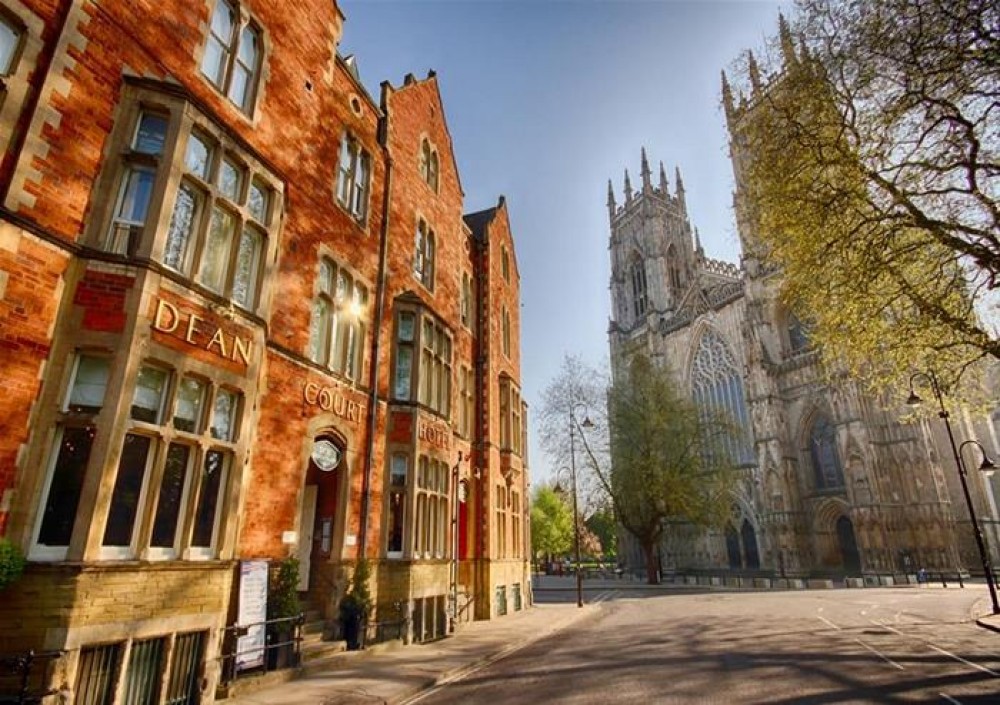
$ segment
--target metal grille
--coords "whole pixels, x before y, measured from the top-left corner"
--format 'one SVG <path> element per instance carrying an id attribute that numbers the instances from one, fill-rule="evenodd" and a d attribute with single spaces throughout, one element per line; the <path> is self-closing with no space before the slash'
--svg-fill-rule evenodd
<path id="1" fill-rule="evenodd" d="M 507 614 L 507 601 L 506 586 L 497 586 L 495 589 L 495 608 L 497 616 L 503 616 Z"/>
<path id="2" fill-rule="evenodd" d="M 75 702 L 79 705 L 110 705 L 113 700 L 121 648 L 119 643 L 104 646 L 81 649 L 76 690 L 77 696 Z"/>
<path id="3" fill-rule="evenodd" d="M 155 705 L 158 700 L 161 682 L 162 660 L 165 641 L 164 637 L 140 641 L 134 641 L 131 648 L 126 675 L 123 701 L 129 705 Z"/>
<path id="4" fill-rule="evenodd" d="M 200 702 L 200 691 L 198 687 L 198 683 L 201 667 L 204 638 L 204 632 L 176 635 L 171 663 L 170 676 L 165 705 L 193 705 Z"/>
<path id="5" fill-rule="evenodd" d="M 522 608 L 521 583 L 514 583 L 512 589 L 513 607 L 515 611 L 520 611 Z"/>

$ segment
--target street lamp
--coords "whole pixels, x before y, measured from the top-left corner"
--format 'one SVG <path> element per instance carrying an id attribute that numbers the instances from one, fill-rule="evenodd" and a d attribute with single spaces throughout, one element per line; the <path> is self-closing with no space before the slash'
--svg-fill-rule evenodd
<path id="1" fill-rule="evenodd" d="M 571 474 L 573 509 L 574 531 L 575 565 L 577 604 L 578 608 L 582 608 L 583 604 L 582 591 L 582 579 L 580 545 L 580 534 L 577 491 L 577 484 L 575 462 L 575 433 L 577 422 L 574 413 L 574 409 L 582 404 L 570 405 L 569 413 L 571 452 Z M 581 433 L 583 428 L 589 428 L 594 425 L 586 415 L 581 425 Z"/>
<path id="2" fill-rule="evenodd" d="M 985 471 L 995 467 L 986 455 L 984 447 L 976 441 L 966 441 L 957 447 L 949 420 L 949 413 L 944 405 L 942 392 L 937 379 L 933 373 L 918 372 L 911 375 L 909 382 L 910 394 L 906 403 L 910 405 L 920 404 L 922 400 L 914 391 L 913 383 L 916 378 L 923 378 L 928 382 L 939 406 L 938 416 L 943 420 L 958 471 L 964 496 L 967 506 L 992 603 L 993 614 L 1000 614 L 1000 605 L 993 579 L 992 570 L 966 479 L 966 470 L 960 452 L 967 444 L 974 444 L 979 447 L 984 459 L 980 469 Z"/>

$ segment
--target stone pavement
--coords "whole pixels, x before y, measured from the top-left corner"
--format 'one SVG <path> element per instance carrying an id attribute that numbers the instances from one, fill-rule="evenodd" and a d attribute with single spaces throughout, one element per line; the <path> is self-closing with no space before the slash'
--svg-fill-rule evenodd
<path id="1" fill-rule="evenodd" d="M 394 643 L 363 651 L 346 652 L 307 664 L 301 677 L 296 680 L 257 689 L 220 702 L 230 705 L 281 705 L 303 703 L 311 705 L 365 705 L 402 703 L 425 690 L 468 674 L 532 642 L 559 631 L 573 623 L 596 613 L 599 607 L 590 604 L 578 609 L 575 604 L 543 604 L 494 620 L 463 624 L 455 635 L 430 643 L 404 646 Z"/>

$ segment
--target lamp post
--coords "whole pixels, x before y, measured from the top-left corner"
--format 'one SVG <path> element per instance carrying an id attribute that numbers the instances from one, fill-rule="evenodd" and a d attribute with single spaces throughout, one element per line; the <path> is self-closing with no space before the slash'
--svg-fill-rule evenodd
<path id="1" fill-rule="evenodd" d="M 582 404 L 571 405 L 569 410 L 571 458 L 571 477 L 573 508 L 575 567 L 577 602 L 578 609 L 583 607 L 582 590 L 582 580 L 580 546 L 580 536 L 575 459 L 575 433 L 577 422 L 574 413 L 574 409 Z M 588 417 L 585 417 L 581 427 L 588 428 L 593 425 Z"/>
<path id="2" fill-rule="evenodd" d="M 913 383 L 915 379 L 922 378 L 928 381 L 939 406 L 938 416 L 943 420 L 954 457 L 982 564 L 992 603 L 993 614 L 1000 614 L 1000 605 L 993 579 L 992 570 L 966 479 L 966 469 L 961 457 L 961 449 L 970 443 L 979 447 L 984 459 L 980 469 L 990 469 L 994 467 L 985 452 L 983 446 L 976 441 L 966 441 L 957 447 L 949 419 L 949 413 L 944 404 L 942 391 L 936 377 L 931 373 L 918 372 L 911 375 L 909 382 L 910 394 L 906 403 L 912 405 L 919 404 L 923 400 L 914 392 Z"/>

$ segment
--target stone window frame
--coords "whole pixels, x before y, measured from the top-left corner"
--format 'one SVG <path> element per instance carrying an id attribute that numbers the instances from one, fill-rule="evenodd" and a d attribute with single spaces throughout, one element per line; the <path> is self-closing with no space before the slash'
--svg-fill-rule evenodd
<path id="1" fill-rule="evenodd" d="M 474 410 L 475 388 L 474 374 L 472 368 L 464 364 L 459 366 L 458 393 L 459 397 L 457 429 L 460 436 L 464 438 L 471 438 L 474 424 Z"/>
<path id="2" fill-rule="evenodd" d="M 503 354 L 507 359 L 511 359 L 511 325 L 510 312 L 504 303 L 501 307 L 502 347 Z"/>
<path id="3" fill-rule="evenodd" d="M 454 347 L 454 336 L 449 327 L 428 310 L 416 305 L 397 306 L 392 367 L 392 397 L 395 401 L 414 404 L 446 420 L 450 420 L 452 411 Z M 404 318 L 412 321 L 412 329 L 408 333 L 402 322 Z M 406 394 L 402 394 L 401 380 L 404 376 L 407 381 Z"/>
<path id="4" fill-rule="evenodd" d="M 473 307 L 472 284 L 472 276 L 466 271 L 462 271 L 460 289 L 459 310 L 460 320 L 463 326 L 467 329 L 472 330 L 473 326 Z"/>
<path id="5" fill-rule="evenodd" d="M 220 554 L 222 533 L 228 515 L 238 509 L 227 501 L 239 470 L 239 448 L 248 418 L 245 391 L 222 381 L 210 379 L 199 369 L 188 369 L 183 365 L 171 365 L 153 357 L 141 359 L 136 371 L 123 388 L 123 398 L 134 400 L 138 370 L 151 366 L 168 374 L 157 422 L 135 419 L 126 411 L 119 448 L 112 455 L 106 474 L 113 475 L 115 484 L 120 469 L 121 449 L 130 437 L 148 438 L 150 445 L 133 523 L 129 546 L 104 546 L 108 518 L 101 522 L 99 558 L 106 560 L 213 560 Z M 168 454 L 172 445 L 187 447 L 192 451 L 185 463 L 183 492 L 174 531 L 174 544 L 170 547 L 155 547 L 151 544 Z M 194 544 L 196 516 L 202 498 L 196 481 L 209 456 L 214 453 L 221 454 L 224 464 L 216 493 L 211 535 L 208 546 Z M 196 378 L 206 385 L 201 412 L 201 428 L 194 433 L 176 429 L 174 422 L 177 409 L 179 382 L 187 378 Z M 216 403 L 222 393 L 232 396 L 235 402 L 230 438 L 219 438 L 211 422 L 216 412 Z M 105 510 L 112 504 L 113 488 L 104 501 Z"/>
<path id="6" fill-rule="evenodd" d="M 213 300 L 260 316 L 269 302 L 272 277 L 267 275 L 267 264 L 274 261 L 283 220 L 284 184 L 240 140 L 201 111 L 185 97 L 141 85 L 126 84 L 120 111 L 107 148 L 101 174 L 95 182 L 93 201 L 96 205 L 84 240 L 93 248 L 127 260 L 151 260 L 157 262 L 169 277 Z M 145 219 L 131 239 L 132 244 L 123 254 L 108 248 L 115 243 L 111 235 L 128 169 L 137 162 L 156 171 Z M 202 257 L 212 224 L 211 217 L 217 209 L 234 219 L 220 293 L 201 282 Z M 175 209 L 182 188 L 188 188 L 201 199 L 191 225 L 186 252 L 180 266 L 165 265 Z M 168 119 L 162 155 L 142 154 L 131 148 L 142 114 L 158 114 Z M 261 237 L 248 302 L 239 302 L 234 292 L 244 234 L 249 231 Z M 192 134 L 211 146 L 207 178 L 200 176 L 187 167 L 186 158 Z M 222 163 L 228 161 L 243 169 L 237 202 L 225 196 L 218 181 Z M 264 190 L 266 201 L 261 219 L 249 199 L 253 189 Z"/>
<path id="7" fill-rule="evenodd" d="M 436 259 L 436 251 L 437 241 L 435 231 L 424 217 L 418 217 L 415 232 L 413 263 L 412 269 L 414 278 L 429 292 L 433 292 L 435 287 Z"/>
<path id="8" fill-rule="evenodd" d="M 509 284 L 510 282 L 510 258 L 507 246 L 501 245 L 501 270 L 504 281 Z"/>
<path id="9" fill-rule="evenodd" d="M 370 152 L 356 135 L 348 130 L 342 134 L 338 149 L 336 172 L 333 185 L 334 189 L 334 199 L 338 206 L 351 216 L 362 228 L 367 228 L 373 179 L 373 160 Z"/>
<path id="10" fill-rule="evenodd" d="M 806 452 L 809 459 L 809 465 L 812 471 L 811 476 L 816 493 L 842 493 L 846 491 L 846 477 L 838 443 L 837 426 L 826 413 L 818 412 L 810 420 L 806 429 Z"/>
<path id="11" fill-rule="evenodd" d="M 451 493 L 450 485 L 451 475 L 447 461 L 430 454 L 420 454 L 417 458 L 415 471 L 412 478 L 413 511 L 411 557 L 416 560 L 446 559 L 450 557 L 452 549 L 449 533 Z"/>
<path id="12" fill-rule="evenodd" d="M 387 453 L 385 494 L 387 501 L 385 515 L 385 555 L 388 560 L 400 560 L 406 558 L 408 542 L 413 535 L 413 530 L 408 521 L 413 514 L 409 499 L 413 491 L 410 486 L 414 472 L 412 470 L 412 456 L 407 450 L 391 449 Z M 395 460 L 400 460 L 404 465 L 402 483 L 393 483 Z M 395 522 L 400 532 L 398 548 L 392 548 L 393 537 L 391 529 Z M 398 507 L 399 515 L 394 514 L 393 506 Z"/>
<path id="13" fill-rule="evenodd" d="M 499 387 L 500 431 L 499 446 L 501 451 L 521 456 L 523 451 L 522 444 L 523 435 L 522 420 L 522 404 L 519 387 L 513 379 L 505 373 L 501 373 L 499 380 Z"/>
<path id="14" fill-rule="evenodd" d="M 629 275 L 633 318 L 637 319 L 644 315 L 648 309 L 648 289 L 647 278 L 644 263 L 637 253 L 629 259 Z"/>
<path id="15" fill-rule="evenodd" d="M 239 113 L 247 118 L 254 118 L 262 92 L 261 87 L 265 70 L 269 41 L 263 26 L 246 7 L 245 3 L 234 0 L 207 0 L 208 16 L 204 27 L 205 37 L 195 58 L 198 66 L 198 75 L 216 92 L 227 100 Z M 214 37 L 213 24 L 216 12 L 221 5 L 226 5 L 235 16 L 232 36 L 229 42 L 221 83 L 205 73 L 205 63 L 208 53 L 207 48 Z M 249 89 L 245 95 L 242 104 L 236 102 L 231 94 L 233 76 L 240 59 L 240 51 L 244 44 L 244 34 L 248 31 L 255 34 L 258 43 L 254 66 L 250 74 Z"/>
<path id="16" fill-rule="evenodd" d="M 0 19 L 22 32 L 18 46 L 12 58 L 12 69 L 7 74 L 0 76 L 0 152 L 5 152 L 10 145 L 29 87 L 28 78 L 36 68 L 39 55 L 43 47 L 42 35 L 45 28 L 45 22 L 40 18 L 20 0 L 1 0 L 0 5 Z"/>
<path id="17" fill-rule="evenodd" d="M 522 558 L 523 554 L 522 547 L 522 528 L 523 522 L 521 498 L 521 494 L 512 487 L 509 491 L 510 510 L 509 513 L 510 518 L 511 538 L 510 552 L 512 558 Z"/>
<path id="18" fill-rule="evenodd" d="M 420 149 L 418 155 L 418 170 L 423 182 L 436 193 L 439 193 L 440 183 L 440 162 L 438 150 L 431 142 L 425 134 L 421 139 Z"/>
<path id="19" fill-rule="evenodd" d="M 362 380 L 365 358 L 366 341 L 370 314 L 370 283 L 359 277 L 353 269 L 345 266 L 323 249 L 317 263 L 310 317 L 310 332 L 306 353 L 307 358 L 329 370 L 351 383 L 356 384 Z M 349 300 L 339 298 L 339 286 L 342 275 L 347 277 L 351 291 Z M 326 288 L 322 272 L 325 265 L 330 269 L 330 290 Z M 314 339 L 314 335 L 323 335 L 325 339 L 322 349 L 313 349 L 318 341 Z M 327 308 L 325 314 L 319 314 L 316 307 L 321 304 Z M 321 330 L 317 326 L 318 316 L 325 316 Z M 353 341 L 353 353 L 349 350 Z"/>
<path id="20" fill-rule="evenodd" d="M 494 502 L 495 516 L 495 533 L 497 541 L 495 554 L 495 558 L 503 559 L 508 557 L 508 531 L 507 533 L 509 511 L 508 502 L 508 497 L 509 489 L 506 483 L 502 482 L 495 485 L 495 498 Z"/>

